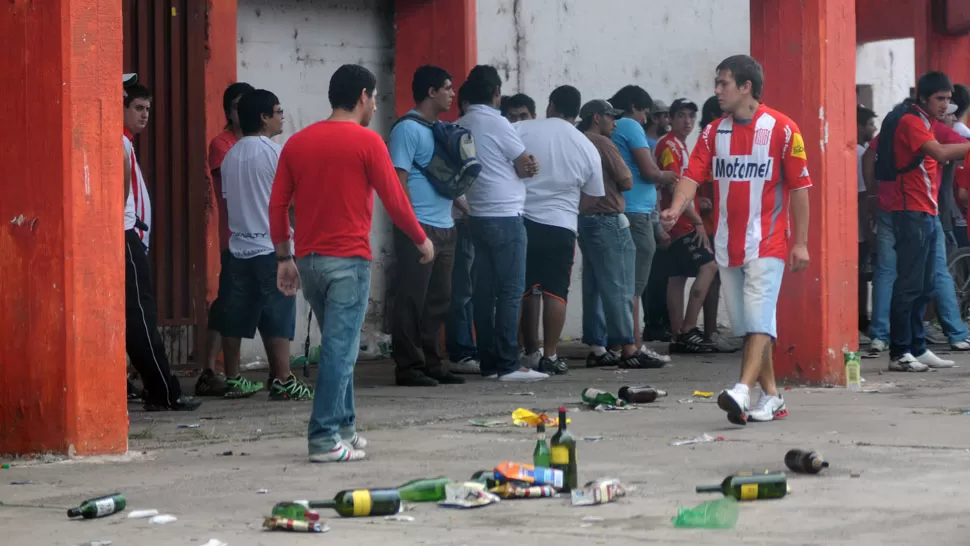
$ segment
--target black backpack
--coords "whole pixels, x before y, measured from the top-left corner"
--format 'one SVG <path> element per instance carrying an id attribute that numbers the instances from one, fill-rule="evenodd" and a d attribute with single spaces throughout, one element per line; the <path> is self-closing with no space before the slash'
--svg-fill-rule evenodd
<path id="1" fill-rule="evenodd" d="M 907 165 L 902 168 L 897 168 L 894 153 L 895 131 L 901 119 L 906 115 L 920 115 L 916 108 L 915 103 L 912 99 L 907 99 L 895 106 L 891 112 L 885 117 L 881 125 L 876 153 L 875 176 L 877 181 L 896 181 L 900 175 L 911 171 L 919 167 L 925 158 L 925 154 L 919 154 Z"/>

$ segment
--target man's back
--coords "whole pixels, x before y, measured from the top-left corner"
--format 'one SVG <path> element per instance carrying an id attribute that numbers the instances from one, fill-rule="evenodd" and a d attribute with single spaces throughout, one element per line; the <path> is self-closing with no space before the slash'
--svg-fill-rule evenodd
<path id="1" fill-rule="evenodd" d="M 237 259 L 272 253 L 274 249 L 269 234 L 268 207 L 281 147 L 265 136 L 246 136 L 239 140 L 227 153 L 221 165 L 223 199 L 225 198 L 230 232 L 229 249 Z"/>
<path id="2" fill-rule="evenodd" d="M 477 180 L 469 189 L 466 196 L 471 216 L 484 217 L 507 217 L 519 215 L 523 210 L 526 189 L 516 173 L 513 162 L 525 152 L 525 147 L 514 128 L 496 109 L 485 105 L 471 105 L 466 114 L 457 123 L 471 132 L 475 140 L 477 156 L 482 165 L 482 170 Z"/>
<path id="3" fill-rule="evenodd" d="M 525 146 L 536 158 L 540 166 L 540 174 L 526 181 L 526 200 L 524 217 L 536 222 L 566 228 L 575 231 L 581 191 L 595 197 L 604 196 L 601 158 L 590 140 L 571 124 L 559 117 L 540 120 L 520 122 L 515 126 Z"/>

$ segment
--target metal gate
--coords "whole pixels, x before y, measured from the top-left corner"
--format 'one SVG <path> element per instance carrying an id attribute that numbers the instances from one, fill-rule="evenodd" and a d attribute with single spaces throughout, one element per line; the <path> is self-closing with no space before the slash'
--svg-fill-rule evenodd
<path id="1" fill-rule="evenodd" d="M 126 72 L 137 72 L 141 83 L 150 89 L 153 95 L 151 115 L 148 126 L 135 140 L 139 163 L 146 178 L 153 209 L 150 257 L 153 268 L 160 326 L 173 365 L 187 364 L 191 354 L 202 355 L 194 340 L 201 342 L 204 335 L 197 335 L 206 322 L 205 219 L 208 182 L 205 171 L 205 112 L 204 93 L 206 2 L 198 0 L 123 0 L 124 26 L 124 68 Z"/>

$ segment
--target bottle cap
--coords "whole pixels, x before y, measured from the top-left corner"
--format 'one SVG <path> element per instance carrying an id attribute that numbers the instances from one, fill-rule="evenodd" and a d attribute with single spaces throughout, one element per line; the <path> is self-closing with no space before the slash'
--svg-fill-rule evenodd
<path id="1" fill-rule="evenodd" d="M 560 407 L 558 410 L 559 412 L 564 413 L 568 410 L 564 407 Z"/>

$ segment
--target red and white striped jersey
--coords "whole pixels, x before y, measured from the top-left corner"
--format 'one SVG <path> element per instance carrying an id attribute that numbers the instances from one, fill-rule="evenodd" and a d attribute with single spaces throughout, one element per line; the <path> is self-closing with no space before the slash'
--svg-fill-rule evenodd
<path id="1" fill-rule="evenodd" d="M 150 229 L 147 230 L 135 229 L 147 250 L 150 242 L 150 231 L 152 223 L 152 209 L 150 195 L 133 147 L 133 135 L 125 128 L 123 140 L 124 148 L 130 159 L 131 177 L 131 184 L 130 197 L 133 202 L 135 215 Z M 128 223 L 126 218 L 126 230 Z"/>
<path id="2" fill-rule="evenodd" d="M 804 142 L 797 126 L 789 117 L 761 104 L 750 121 L 739 122 L 729 115 L 716 120 L 705 127 L 692 153 L 685 176 L 696 182 L 713 181 L 718 212 L 718 223 L 714 241 L 716 262 L 721 266 L 738 267 L 756 258 L 773 257 L 785 260 L 788 252 L 790 191 L 811 187 Z"/>

